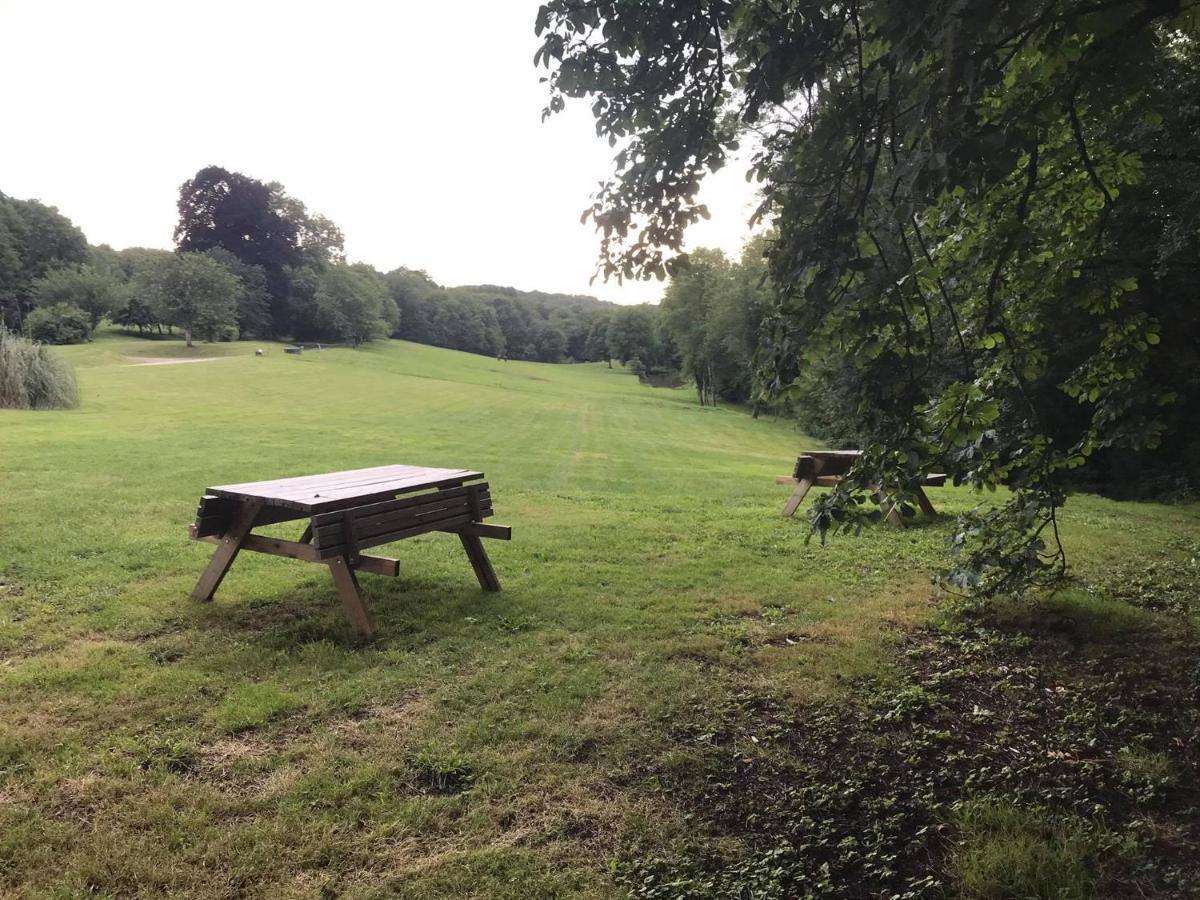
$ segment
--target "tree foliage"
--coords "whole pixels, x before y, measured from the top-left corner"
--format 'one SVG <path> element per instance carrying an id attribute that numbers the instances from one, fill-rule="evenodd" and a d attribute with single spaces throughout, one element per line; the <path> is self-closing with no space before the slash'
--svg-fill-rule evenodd
<path id="1" fill-rule="evenodd" d="M 241 286 L 236 276 L 209 255 L 196 252 L 183 252 L 175 254 L 168 254 L 153 261 L 140 272 L 136 289 L 156 318 L 183 330 L 187 346 L 192 346 L 193 335 L 210 341 L 228 339 L 236 334 L 237 297 Z"/>
<path id="2" fill-rule="evenodd" d="M 88 314 L 83 310 L 72 304 L 59 302 L 34 308 L 26 317 L 25 328 L 34 341 L 50 344 L 75 344 L 87 341 L 92 331 Z"/>
<path id="3" fill-rule="evenodd" d="M 318 321 L 322 332 L 354 346 L 366 341 L 389 336 L 398 322 L 397 308 L 389 293 L 387 284 L 379 274 L 369 267 L 338 264 L 329 267 L 318 276 L 315 299 Z"/>
<path id="4" fill-rule="evenodd" d="M 657 4 L 552 0 L 538 11 L 539 62 L 551 68 L 549 114 L 573 97 L 590 97 L 598 131 L 617 147 L 614 179 L 601 189 L 588 213 L 602 233 L 601 272 L 642 278 L 680 270 L 683 230 L 707 212 L 696 202 L 699 183 L 752 131 L 756 144 L 753 169 L 778 232 L 768 254 L 776 295 L 765 319 L 759 383 L 765 397 L 796 396 L 805 367 L 854 367 L 862 390 L 857 413 L 874 440 L 851 476 L 813 507 L 813 527 L 821 533 L 856 529 L 874 514 L 864 497 L 875 484 L 907 501 L 923 473 L 945 468 L 958 483 L 1012 489 L 1007 500 L 963 519 L 954 540 L 953 583 L 986 593 L 1059 578 L 1066 566 L 1056 521 L 1070 478 L 1102 454 L 1147 451 L 1168 436 L 1184 385 L 1161 351 L 1167 319 L 1193 329 L 1180 340 L 1196 346 L 1195 317 L 1188 297 L 1165 290 L 1196 230 L 1194 193 L 1145 195 L 1145 186 L 1194 164 L 1194 143 L 1174 159 L 1157 151 L 1164 144 L 1175 147 L 1196 113 L 1178 107 L 1180 84 L 1196 84 L 1195 0 L 969 0 L 924 4 L 869 0 L 834 5 L 802 0 L 698 0 Z M 1135 233 L 1150 210 L 1152 235 Z"/>
<path id="5" fill-rule="evenodd" d="M 0 193 L 0 323 L 19 327 L 23 317 L 33 306 L 32 288 L 34 283 L 53 268 L 84 263 L 87 259 L 88 246 L 83 233 L 55 208 L 34 200 L 19 200 Z"/>
<path id="6" fill-rule="evenodd" d="M 755 355 L 770 296 L 763 255 L 764 237 L 750 241 L 738 263 L 731 262 L 721 251 L 702 248 L 689 256 L 686 264 L 677 268 L 664 295 L 661 310 L 664 326 L 680 351 L 684 374 L 693 379 L 701 404 L 716 404 L 718 398 L 733 402 L 745 402 L 751 398 Z"/>
<path id="7" fill-rule="evenodd" d="M 78 267 L 66 267 L 51 269 L 31 286 L 31 296 L 38 307 L 67 304 L 83 311 L 86 315 L 87 328 L 84 337 L 88 337 L 102 320 L 121 306 L 122 288 L 119 279 L 108 272 L 89 265 Z"/>
<path id="8" fill-rule="evenodd" d="M 589 341 L 597 322 L 606 321 L 615 307 L 591 297 L 519 290 L 497 285 L 476 285 L 447 288 L 437 284 L 424 272 L 400 267 L 384 276 L 401 315 L 396 337 L 476 353 L 545 362 L 608 360 L 607 342 Z"/>

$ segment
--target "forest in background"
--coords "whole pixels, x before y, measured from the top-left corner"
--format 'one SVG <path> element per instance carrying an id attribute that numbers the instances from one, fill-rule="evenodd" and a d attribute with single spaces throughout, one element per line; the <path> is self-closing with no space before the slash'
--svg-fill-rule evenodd
<path id="1" fill-rule="evenodd" d="M 269 339 L 350 344 L 391 337 L 498 357 L 548 362 L 619 361 L 641 374 L 668 373 L 681 363 L 653 305 L 620 306 L 593 298 L 492 285 L 440 286 L 422 270 L 401 267 L 384 274 L 368 264 L 346 262 L 341 228 L 287 193 L 283 186 L 213 166 L 203 169 L 181 186 L 175 251 L 90 245 L 81 229 L 52 205 L 0 195 L 0 324 L 46 344 L 82 343 L 104 319 L 127 332 L 150 337 L 181 331 L 187 340 Z"/>

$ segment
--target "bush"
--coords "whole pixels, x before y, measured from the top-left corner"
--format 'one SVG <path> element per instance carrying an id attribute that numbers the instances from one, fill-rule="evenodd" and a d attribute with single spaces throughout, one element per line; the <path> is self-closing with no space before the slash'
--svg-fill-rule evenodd
<path id="1" fill-rule="evenodd" d="M 11 333 L 0 327 L 0 408 L 32 409 L 73 408 L 79 405 L 79 393 L 74 371 L 66 360 L 48 348 Z"/>
<path id="2" fill-rule="evenodd" d="M 91 323 L 87 313 L 76 306 L 64 303 L 59 303 L 35 309 L 27 316 L 26 324 L 33 339 L 44 343 L 59 344 L 82 343 L 88 339 L 91 331 Z"/>

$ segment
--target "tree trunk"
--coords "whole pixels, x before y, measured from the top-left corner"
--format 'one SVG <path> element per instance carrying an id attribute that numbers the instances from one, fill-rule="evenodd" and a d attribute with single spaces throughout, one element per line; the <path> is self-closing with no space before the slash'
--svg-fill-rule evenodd
<path id="1" fill-rule="evenodd" d="M 193 347 L 191 332 L 190 327 L 185 326 L 184 329 L 185 343 L 186 347 L 190 348 Z"/>

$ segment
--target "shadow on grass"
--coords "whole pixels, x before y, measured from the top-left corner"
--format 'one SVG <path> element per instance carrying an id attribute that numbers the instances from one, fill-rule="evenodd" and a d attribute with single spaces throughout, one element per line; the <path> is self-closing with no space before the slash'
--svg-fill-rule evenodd
<path id="1" fill-rule="evenodd" d="M 376 637 L 370 640 L 358 634 L 346 620 L 338 593 L 330 580 L 319 576 L 306 579 L 293 590 L 240 603 L 222 603 L 219 596 L 214 603 L 206 604 L 200 615 L 202 626 L 253 640 L 266 648 L 288 651 L 307 644 L 328 643 L 349 648 L 384 648 L 396 646 L 411 650 L 460 635 L 472 622 L 494 614 L 503 595 L 484 592 L 474 582 L 453 585 L 430 578 L 383 579 L 366 576 L 359 579 L 363 595 L 376 620 Z"/>

